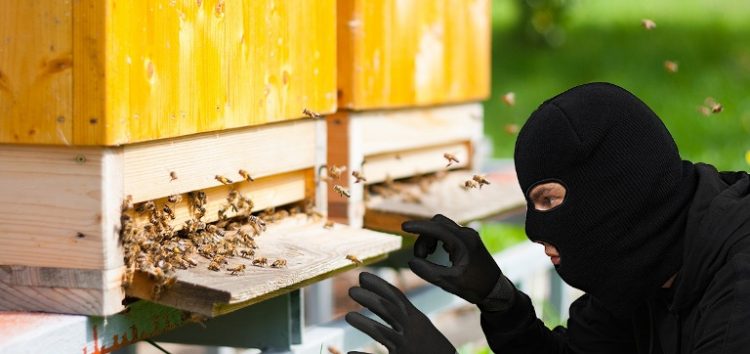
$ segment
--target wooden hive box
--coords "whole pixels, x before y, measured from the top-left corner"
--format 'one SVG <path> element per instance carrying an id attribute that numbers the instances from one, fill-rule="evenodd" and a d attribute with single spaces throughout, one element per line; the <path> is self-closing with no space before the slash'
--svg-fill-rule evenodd
<path id="1" fill-rule="evenodd" d="M 329 191 L 329 215 L 350 225 L 400 233 L 400 222 L 409 218 L 428 218 L 437 213 L 443 213 L 459 222 L 468 222 L 523 205 L 523 199 L 518 192 L 513 170 L 486 176 L 496 184 L 479 191 L 464 191 L 458 187 L 477 172 L 480 166 L 477 150 L 483 135 L 483 110 L 479 102 L 489 96 L 490 72 L 490 2 L 486 0 L 458 1 L 445 0 L 431 1 L 380 1 L 352 0 L 337 2 L 339 112 L 328 117 L 328 165 L 347 166 L 347 177 L 338 183 L 350 190 L 351 199 Z M 451 170 L 448 176 L 424 191 L 419 203 L 402 201 L 401 196 L 368 198 L 368 190 L 387 181 L 446 171 Z M 453 154 L 459 160 L 448 167 L 443 153 Z M 355 169 L 368 180 L 359 183 L 350 173 Z"/>
<path id="2" fill-rule="evenodd" d="M 296 288 L 355 265 L 345 257 L 351 253 L 364 262 L 375 261 L 401 245 L 397 237 L 335 225 L 331 230 L 306 219 L 269 226 L 268 237 L 261 240 L 270 257 L 286 257 L 289 266 L 283 269 L 250 268 L 239 277 L 203 272 L 204 266 L 177 271 L 176 285 L 155 297 L 153 280 L 136 272 L 131 287 L 123 288 L 124 254 L 121 238 L 123 201 L 131 197 L 134 204 L 153 200 L 160 209 L 169 195 L 181 196 L 182 201 L 168 204 L 175 211 L 171 226 L 180 227 L 190 216 L 188 193 L 202 191 L 207 197 L 205 222 L 214 222 L 230 190 L 251 196 L 254 212 L 296 203 L 314 202 L 325 212 L 325 192 L 316 181 L 316 170 L 325 163 L 325 120 L 302 118 L 304 108 L 323 113 L 335 111 L 335 1 L 294 3 L 287 1 L 194 0 L 176 1 L 52 0 L 34 1 L 12 0 L 3 3 L 0 24 L 0 106 L 0 310 L 44 311 L 104 316 L 122 310 L 125 293 L 209 316 L 221 314 Z M 256 181 L 243 181 L 240 170 L 249 171 Z M 216 175 L 233 180 L 225 186 Z"/>
<path id="3" fill-rule="evenodd" d="M 333 112 L 336 107 L 336 6 L 333 0 L 295 2 L 289 1 L 196 0 L 120 1 L 111 0 L 39 1 L 9 0 L 2 2 L 0 16 L 0 143 L 18 143 L 68 145 L 118 145 L 300 118 L 304 107 L 320 113 Z"/>

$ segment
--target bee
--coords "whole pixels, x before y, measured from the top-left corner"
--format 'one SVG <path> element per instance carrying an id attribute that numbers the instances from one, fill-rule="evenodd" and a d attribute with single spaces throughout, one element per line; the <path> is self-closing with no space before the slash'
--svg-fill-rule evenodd
<path id="1" fill-rule="evenodd" d="M 216 271 L 218 272 L 221 268 L 221 264 L 217 262 L 213 261 L 209 264 L 208 268 L 209 270 Z"/>
<path id="2" fill-rule="evenodd" d="M 476 181 L 472 180 L 467 180 L 462 187 L 466 190 L 473 188 L 478 188 L 479 186 L 479 185 Z"/>
<path id="3" fill-rule="evenodd" d="M 332 346 L 328 346 L 327 349 L 329 353 L 330 354 L 342 354 L 342 352 L 337 349 L 336 348 Z"/>
<path id="4" fill-rule="evenodd" d="M 237 222 L 233 222 L 228 225 L 227 224 L 226 230 L 228 230 L 232 231 L 240 229 L 240 224 Z"/>
<path id="5" fill-rule="evenodd" d="M 322 116 L 320 114 L 310 110 L 308 108 L 304 108 L 302 113 L 310 118 L 314 118 L 314 119 L 318 118 L 322 118 Z"/>
<path id="6" fill-rule="evenodd" d="M 249 217 L 248 215 L 248 220 L 255 230 L 256 226 L 262 231 L 266 231 L 266 222 L 262 219 L 254 215 L 250 215 Z"/>
<path id="7" fill-rule="evenodd" d="M 514 106 L 515 104 L 515 93 L 513 92 L 506 92 L 501 98 L 503 103 L 507 105 L 508 106 Z"/>
<path id="8" fill-rule="evenodd" d="M 704 102 L 706 106 L 710 107 L 711 113 L 719 113 L 723 110 L 723 106 L 717 102 L 711 97 L 707 97 Z"/>
<path id="9" fill-rule="evenodd" d="M 261 257 L 253 260 L 252 265 L 262 267 L 267 265 L 268 263 L 268 261 L 266 257 Z"/>
<path id="10" fill-rule="evenodd" d="M 133 199 L 132 195 L 127 195 L 123 200 L 121 209 L 123 210 L 121 211 L 126 211 L 132 209 L 133 207 Z"/>
<path id="11" fill-rule="evenodd" d="M 356 171 L 352 171 L 352 176 L 356 179 L 354 183 L 365 182 L 367 182 L 367 180 L 360 172 L 355 170 Z"/>
<path id="12" fill-rule="evenodd" d="M 355 256 L 350 254 L 348 255 L 346 255 L 346 259 L 349 260 L 358 265 L 362 265 L 364 263 Z"/>
<path id="13" fill-rule="evenodd" d="M 149 201 L 144 204 L 144 209 L 152 212 L 156 210 L 156 206 L 154 202 L 153 201 Z"/>
<path id="14" fill-rule="evenodd" d="M 343 187 L 339 185 L 334 185 L 334 190 L 339 193 L 342 197 L 350 198 L 351 196 L 350 192 L 348 191 Z"/>
<path id="15" fill-rule="evenodd" d="M 334 222 L 329 220 L 327 220 L 324 225 L 323 227 L 326 229 L 333 229 L 334 227 Z"/>
<path id="16" fill-rule="evenodd" d="M 450 153 L 444 153 L 443 156 L 448 162 L 448 163 L 446 166 L 446 167 L 450 167 L 454 162 L 456 163 L 460 163 L 456 156 Z"/>
<path id="17" fill-rule="evenodd" d="M 170 178 L 170 182 L 175 180 L 178 179 L 177 175 L 175 171 L 171 171 L 169 174 Z"/>
<path id="18" fill-rule="evenodd" d="M 225 185 L 232 184 L 233 182 L 233 181 L 223 176 L 219 175 L 215 175 L 215 179 Z"/>
<path id="19" fill-rule="evenodd" d="M 674 73 L 678 72 L 679 67 L 677 62 L 666 60 L 663 65 L 664 65 L 665 70 L 670 73 Z"/>
<path id="20" fill-rule="evenodd" d="M 516 124 L 506 124 L 504 127 L 505 134 L 506 133 L 510 135 L 514 135 L 517 134 L 519 130 L 519 126 Z"/>
<path id="21" fill-rule="evenodd" d="M 287 265 L 287 261 L 284 259 L 276 259 L 271 265 L 272 268 L 277 268 L 286 267 Z"/>
<path id="22" fill-rule="evenodd" d="M 240 256 L 243 258 L 251 258 L 254 256 L 255 252 L 253 249 L 244 249 L 240 250 Z"/>
<path id="23" fill-rule="evenodd" d="M 489 185 L 490 183 L 484 176 L 480 175 L 473 175 L 472 180 L 478 183 L 479 188 L 481 189 L 483 185 Z"/>
<path id="24" fill-rule="evenodd" d="M 245 264 L 239 264 L 234 267 L 225 269 L 230 272 L 231 275 L 237 275 L 240 273 L 244 273 L 246 266 Z"/>
<path id="25" fill-rule="evenodd" d="M 329 168 L 328 173 L 329 177 L 331 177 L 335 179 L 339 179 L 342 173 L 346 171 L 346 166 L 337 166 L 333 165 Z"/>
<path id="26" fill-rule="evenodd" d="M 175 204 L 180 202 L 181 200 L 182 202 L 182 196 L 178 194 L 174 194 L 176 195 L 170 195 L 167 199 L 168 202 Z"/>
<path id="27" fill-rule="evenodd" d="M 240 175 L 246 180 L 250 182 L 254 181 L 255 180 L 246 170 L 240 169 L 239 172 Z"/>
<path id="28" fill-rule="evenodd" d="M 642 27 L 646 29 L 647 30 L 651 30 L 655 28 L 656 27 L 656 23 L 653 20 L 649 19 L 642 19 L 641 22 Z"/>
<path id="29" fill-rule="evenodd" d="M 174 211 L 168 206 L 164 204 L 162 209 L 165 214 L 166 215 L 168 215 L 173 221 L 176 217 Z"/>

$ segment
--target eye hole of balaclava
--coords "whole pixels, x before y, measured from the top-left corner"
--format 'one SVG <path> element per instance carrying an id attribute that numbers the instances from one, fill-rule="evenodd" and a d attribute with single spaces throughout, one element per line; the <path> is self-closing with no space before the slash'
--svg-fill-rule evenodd
<path id="1" fill-rule="evenodd" d="M 529 207 L 541 212 L 549 212 L 562 206 L 566 199 L 567 193 L 567 189 L 565 185 L 562 181 L 555 179 L 545 179 L 533 184 L 527 191 L 526 196 L 529 203 Z"/>

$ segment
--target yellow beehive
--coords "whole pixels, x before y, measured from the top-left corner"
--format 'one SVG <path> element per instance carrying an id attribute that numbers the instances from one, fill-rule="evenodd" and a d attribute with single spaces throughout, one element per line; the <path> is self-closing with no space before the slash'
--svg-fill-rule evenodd
<path id="1" fill-rule="evenodd" d="M 490 39 L 491 29 L 489 0 L 420 0 L 408 1 L 386 0 L 380 1 L 358 0 L 342 0 L 337 2 L 338 66 L 339 107 L 357 110 L 429 105 L 482 100 L 488 96 L 490 86 Z"/>
<path id="2" fill-rule="evenodd" d="M 23 143 L 69 145 L 117 145 L 272 122 L 302 117 L 303 107 L 322 113 L 336 111 L 335 1 L 205 0 L 75 0 L 5 0 L 0 7 L 0 143 Z"/>

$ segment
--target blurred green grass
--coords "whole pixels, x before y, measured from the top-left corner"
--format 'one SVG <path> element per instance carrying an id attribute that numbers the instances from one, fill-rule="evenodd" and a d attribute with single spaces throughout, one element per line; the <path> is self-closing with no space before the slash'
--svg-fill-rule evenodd
<path id="1" fill-rule="evenodd" d="M 490 253 L 494 254 L 514 245 L 527 240 L 523 225 L 499 222 L 497 223 L 483 223 L 479 231 L 481 239 Z"/>
<path id="2" fill-rule="evenodd" d="M 639 0 L 617 1 L 581 0 L 573 2 L 564 21 L 566 42 L 555 48 L 520 42 L 512 28 L 517 16 L 516 0 L 493 0 L 492 94 L 485 104 L 485 131 L 493 139 L 496 157 L 512 157 L 515 135 L 504 132 L 507 124 L 516 124 L 520 127 L 534 109 L 545 99 L 576 85 L 593 81 L 609 81 L 628 89 L 649 105 L 663 120 L 675 138 L 683 158 L 693 161 L 711 163 L 721 170 L 749 170 L 750 166 L 745 156 L 750 149 L 750 34 L 750 0 L 716 1 Z M 724 106 L 723 112 L 706 117 L 698 113 L 698 108 L 710 95 Z M 500 96 L 509 90 L 516 93 L 516 105 L 510 108 L 502 104 Z M 666 59 L 679 63 L 679 71 L 673 74 L 667 73 L 662 65 Z M 656 21 L 657 28 L 647 32 L 639 23 L 644 17 Z"/>

